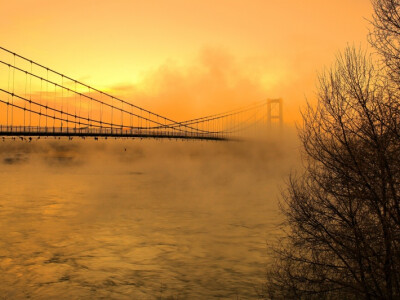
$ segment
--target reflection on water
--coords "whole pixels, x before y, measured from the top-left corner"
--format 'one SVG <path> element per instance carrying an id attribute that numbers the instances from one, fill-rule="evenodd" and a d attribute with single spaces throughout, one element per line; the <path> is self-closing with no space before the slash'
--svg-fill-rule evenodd
<path id="1" fill-rule="evenodd" d="M 17 141 L 3 143 L 1 147 L 0 190 L 0 294 L 6 299 L 190 299 L 250 299 L 258 297 L 256 291 L 263 280 L 266 257 L 265 242 L 273 237 L 278 219 L 276 202 L 279 184 L 291 165 L 284 153 L 277 146 L 259 145 L 247 145 L 243 143 L 211 143 L 140 141 L 127 141 L 87 142 L 82 143 L 33 141 L 29 143 Z"/>

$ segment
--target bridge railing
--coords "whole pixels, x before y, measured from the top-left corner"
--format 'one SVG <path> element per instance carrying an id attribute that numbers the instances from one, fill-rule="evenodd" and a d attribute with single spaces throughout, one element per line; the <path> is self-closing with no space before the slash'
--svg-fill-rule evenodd
<path id="1" fill-rule="evenodd" d="M 0 125 L 0 135 L 19 136 L 34 136 L 38 135 L 45 136 L 53 136 L 57 135 L 61 136 L 90 136 L 131 137 L 135 136 L 138 137 L 162 137 L 193 138 L 216 139 L 224 139 L 224 135 L 220 134 L 210 133 L 188 132 L 183 133 L 171 130 L 159 130 L 137 129 L 115 128 L 86 128 L 64 127 L 50 127 L 28 126 L 14 126 Z"/>

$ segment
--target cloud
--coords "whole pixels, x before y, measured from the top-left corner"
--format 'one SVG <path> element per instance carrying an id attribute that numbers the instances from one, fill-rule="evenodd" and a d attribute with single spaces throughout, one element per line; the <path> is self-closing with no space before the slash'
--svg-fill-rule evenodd
<path id="1" fill-rule="evenodd" d="M 112 87 L 111 92 L 117 96 L 127 99 L 137 105 L 142 106 L 163 115 L 180 120 L 188 119 L 214 113 L 223 112 L 250 104 L 268 98 L 268 90 L 272 87 L 266 85 L 263 79 L 267 70 L 263 70 L 256 65 L 246 65 L 222 49 L 208 48 L 201 51 L 199 55 L 190 63 L 184 65 L 171 60 L 145 74 L 140 82 L 134 85 L 123 84 Z"/>

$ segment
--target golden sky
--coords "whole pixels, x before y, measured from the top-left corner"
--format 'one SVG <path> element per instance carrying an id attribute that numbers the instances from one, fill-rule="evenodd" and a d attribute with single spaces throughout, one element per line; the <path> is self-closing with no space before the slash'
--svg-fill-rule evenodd
<path id="1" fill-rule="evenodd" d="M 183 119 L 231 109 L 266 98 L 283 97 L 285 105 L 285 118 L 290 121 L 298 118 L 298 109 L 307 96 L 310 100 L 314 96 L 316 73 L 333 62 L 336 53 L 348 44 L 367 46 L 366 40 L 372 8 L 369 0 L 148 0 L 144 1 L 130 0 L 97 1 L 81 0 L 0 0 L 0 28 L 1 46 L 27 57 L 72 77 L 125 98 L 134 103 L 168 116 Z"/>

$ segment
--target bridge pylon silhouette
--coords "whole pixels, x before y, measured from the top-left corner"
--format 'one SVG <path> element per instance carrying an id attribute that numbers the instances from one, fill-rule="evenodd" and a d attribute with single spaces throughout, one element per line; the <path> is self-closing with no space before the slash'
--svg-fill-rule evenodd
<path id="1" fill-rule="evenodd" d="M 278 127 L 281 131 L 283 127 L 283 100 L 280 98 L 277 99 L 268 99 L 267 102 L 267 119 L 268 129 L 270 130 L 274 127 Z"/>
<path id="2" fill-rule="evenodd" d="M 59 137 L 97 137 L 154 138 L 165 138 L 211 140 L 231 140 L 245 137 L 248 132 L 271 124 L 272 119 L 276 118 L 271 109 L 276 100 L 264 100 L 250 104 L 244 107 L 217 114 L 181 121 L 177 121 L 146 109 L 95 88 L 2 47 L 0 47 L 0 136 Z M 279 99 L 279 121 L 282 125 L 282 101 Z"/>

